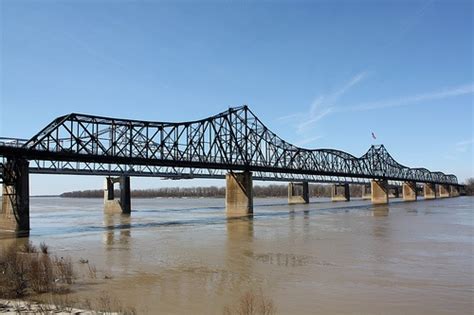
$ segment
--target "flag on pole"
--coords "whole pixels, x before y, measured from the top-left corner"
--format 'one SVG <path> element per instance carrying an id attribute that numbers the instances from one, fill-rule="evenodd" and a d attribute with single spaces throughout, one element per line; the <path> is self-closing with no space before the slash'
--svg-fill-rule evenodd
<path id="1" fill-rule="evenodd" d="M 372 138 L 375 139 L 376 139 L 376 134 L 375 136 L 374 132 L 370 133 L 372 134 Z"/>

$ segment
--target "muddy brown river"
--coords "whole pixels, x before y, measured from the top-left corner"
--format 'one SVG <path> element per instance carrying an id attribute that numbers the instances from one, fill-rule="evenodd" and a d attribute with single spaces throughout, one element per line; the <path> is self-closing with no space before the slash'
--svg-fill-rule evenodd
<path id="1" fill-rule="evenodd" d="M 289 206 L 285 199 L 256 199 L 253 219 L 226 220 L 223 199 L 132 199 L 132 216 L 104 215 L 101 199 L 31 198 L 31 241 L 37 245 L 43 241 L 49 245 L 50 251 L 59 256 L 71 256 L 78 270 L 85 267 L 79 260 L 87 260 L 97 268 L 98 278 L 109 277 L 100 281 L 83 282 L 74 288 L 73 298 L 93 297 L 103 290 L 118 298 L 123 304 L 133 307 L 141 314 L 222 314 L 225 305 L 234 305 L 245 292 L 260 292 L 274 302 L 278 314 L 474 314 L 474 197 L 460 197 L 430 201 L 404 202 L 399 199 L 392 200 L 389 206 L 372 207 L 367 201 L 355 200 L 348 203 L 332 203 L 328 200 L 313 198 L 311 204 Z M 0 244 L 7 245 L 16 241 L 3 234 Z"/>

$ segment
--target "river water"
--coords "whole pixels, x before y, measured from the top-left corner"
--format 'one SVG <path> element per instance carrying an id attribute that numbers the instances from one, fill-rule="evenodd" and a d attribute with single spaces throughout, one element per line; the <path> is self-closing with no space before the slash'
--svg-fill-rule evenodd
<path id="1" fill-rule="evenodd" d="M 396 198 L 387 206 L 372 207 L 369 202 L 360 200 L 332 203 L 327 199 L 312 199 L 311 204 L 289 206 L 285 199 L 256 199 L 253 219 L 226 220 L 223 199 L 132 199 L 132 214 L 128 217 L 104 214 L 101 199 L 31 198 L 31 241 L 37 245 L 43 241 L 49 245 L 50 251 L 59 256 L 70 256 L 76 263 L 82 258 L 95 265 L 99 275 L 108 275 L 111 279 L 81 285 L 71 294 L 77 299 L 94 296 L 103 291 L 109 292 L 124 304 L 135 308 L 140 313 L 159 314 L 221 314 L 226 305 L 234 305 L 245 292 L 260 292 L 274 302 L 279 314 L 474 314 L 474 232 L 473 197 L 459 197 L 432 201 L 404 202 Z M 4 245 L 14 241 L 4 235 L 0 241 Z M 77 268 L 86 268 L 77 263 Z"/>

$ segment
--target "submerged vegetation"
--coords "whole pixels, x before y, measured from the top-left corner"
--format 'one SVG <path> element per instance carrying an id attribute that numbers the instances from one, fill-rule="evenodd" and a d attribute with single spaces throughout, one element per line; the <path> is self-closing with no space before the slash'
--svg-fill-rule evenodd
<path id="1" fill-rule="evenodd" d="M 272 300 L 264 296 L 262 292 L 260 291 L 257 293 L 253 291 L 248 291 L 240 297 L 239 301 L 235 305 L 231 306 L 225 306 L 223 312 L 224 315 L 272 315 L 276 314 L 276 308 Z"/>
<path id="2" fill-rule="evenodd" d="M 68 257 L 58 257 L 49 253 L 49 248 L 45 243 L 41 243 L 39 248 L 35 247 L 30 241 L 20 246 L 14 245 L 0 250 L 0 311 L 37 314 L 68 313 L 103 314 L 136 314 L 135 309 L 125 306 L 117 299 L 105 292 L 101 292 L 93 299 L 87 299 L 76 300 L 71 297 L 72 287 L 76 279 L 73 261 Z M 88 276 L 92 279 L 97 279 L 97 269 L 84 259 L 80 264 L 87 264 L 89 272 Z M 107 275 L 104 279 L 110 279 Z M 20 300 L 25 298 L 29 300 Z"/>
<path id="3" fill-rule="evenodd" d="M 62 257 L 52 256 L 48 253 L 48 249 L 46 245 L 42 243 L 40 252 L 36 247 L 29 242 L 19 248 L 15 246 L 11 246 L 5 249 L 0 252 L 0 298 L 20 298 L 29 295 L 49 292 L 60 293 L 64 293 L 69 291 L 69 286 L 74 282 L 74 273 L 71 259 Z"/>

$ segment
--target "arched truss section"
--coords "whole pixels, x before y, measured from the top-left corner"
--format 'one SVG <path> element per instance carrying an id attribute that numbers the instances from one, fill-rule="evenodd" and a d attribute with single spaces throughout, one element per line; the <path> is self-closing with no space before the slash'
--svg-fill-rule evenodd
<path id="1" fill-rule="evenodd" d="M 423 168 L 410 168 L 399 163 L 390 155 L 383 145 L 373 146 L 360 158 L 342 151 L 330 149 L 306 149 L 290 144 L 268 129 L 247 106 L 229 109 L 214 116 L 199 120 L 179 123 L 130 120 L 80 114 L 74 113 L 57 118 L 29 140 L 18 140 L 14 143 L 0 140 L 0 156 L 20 155 L 32 161 L 31 170 L 38 173 L 105 174 L 128 174 L 138 176 L 160 176 L 174 178 L 193 178 L 197 177 L 214 178 L 221 177 L 229 170 L 252 170 L 256 179 L 269 180 L 282 180 L 337 181 L 356 182 L 371 179 L 385 179 L 397 181 L 411 181 L 447 184 L 457 184 L 456 176 L 427 170 Z"/>

